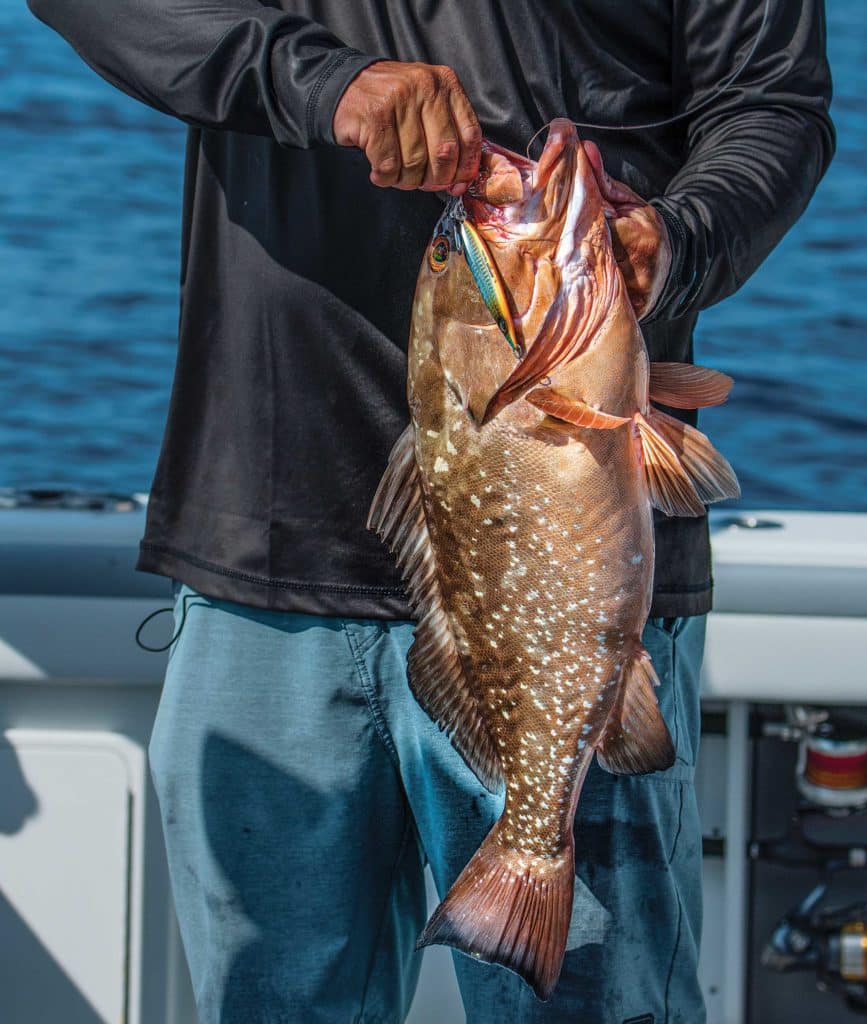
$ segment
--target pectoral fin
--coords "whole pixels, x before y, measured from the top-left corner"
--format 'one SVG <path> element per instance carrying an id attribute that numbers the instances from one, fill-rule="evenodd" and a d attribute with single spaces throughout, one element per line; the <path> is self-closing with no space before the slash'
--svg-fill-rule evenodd
<path id="1" fill-rule="evenodd" d="M 649 383 L 649 396 L 651 400 L 673 408 L 694 409 L 718 405 L 725 401 L 733 384 L 732 378 L 718 371 L 700 366 L 674 362 L 655 362 L 650 364 Z"/>
<path id="2" fill-rule="evenodd" d="M 600 429 L 613 429 L 629 422 L 629 418 L 608 414 L 593 408 L 579 400 L 564 396 L 550 387 L 537 387 L 523 397 L 530 403 L 554 418 L 562 420 L 576 426 Z"/>

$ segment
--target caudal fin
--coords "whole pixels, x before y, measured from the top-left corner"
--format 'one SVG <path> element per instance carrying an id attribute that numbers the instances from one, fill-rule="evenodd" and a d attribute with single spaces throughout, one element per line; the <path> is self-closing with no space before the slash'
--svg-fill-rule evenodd
<path id="1" fill-rule="evenodd" d="M 507 967 L 521 976 L 543 1001 L 549 997 L 559 978 L 566 946 L 574 892 L 574 853 L 571 845 L 554 859 L 531 855 L 503 845 L 501 839 L 502 824 L 498 823 L 469 862 L 426 926 L 417 943 L 417 948 L 432 944 L 450 945 L 475 958 Z"/>

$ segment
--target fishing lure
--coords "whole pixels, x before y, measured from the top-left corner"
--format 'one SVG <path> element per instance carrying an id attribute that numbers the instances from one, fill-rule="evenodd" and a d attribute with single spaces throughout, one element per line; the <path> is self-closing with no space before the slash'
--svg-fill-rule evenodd
<path id="1" fill-rule="evenodd" d="M 484 303 L 516 357 L 520 360 L 525 354 L 523 346 L 517 336 L 502 278 L 485 242 L 467 215 L 461 199 L 457 197 L 450 201 L 435 229 L 428 262 L 434 272 L 441 272 L 447 264 L 449 248 L 463 255 Z"/>

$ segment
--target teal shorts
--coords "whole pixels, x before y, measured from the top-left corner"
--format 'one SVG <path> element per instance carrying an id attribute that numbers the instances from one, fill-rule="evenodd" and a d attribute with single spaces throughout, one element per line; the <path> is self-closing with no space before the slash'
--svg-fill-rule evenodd
<path id="1" fill-rule="evenodd" d="M 413 948 L 426 919 L 424 867 L 427 861 L 443 896 L 501 812 L 502 796 L 487 792 L 410 695 L 404 669 L 414 626 L 404 621 L 354 620 L 263 610 L 201 595 L 175 583 L 175 626 L 183 626 L 172 647 L 149 753 L 163 823 L 175 902 L 201 1024 L 390 1024 L 403 1021 L 413 997 L 422 955 Z M 701 918 L 701 833 L 692 780 L 700 732 L 699 672 L 704 642 L 705 616 L 649 621 L 643 636 L 662 683 L 657 693 L 678 752 L 671 770 L 642 777 L 615 777 L 592 765 L 576 815 L 576 897 L 562 976 L 550 1001 L 542 1004 L 515 974 L 454 953 L 457 975 L 469 1024 L 624 1024 L 701 1024 L 706 1019 L 696 972 Z"/>

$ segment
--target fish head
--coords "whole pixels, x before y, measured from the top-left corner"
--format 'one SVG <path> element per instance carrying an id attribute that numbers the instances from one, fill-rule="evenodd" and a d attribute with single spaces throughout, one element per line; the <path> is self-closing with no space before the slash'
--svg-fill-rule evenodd
<path id="1" fill-rule="evenodd" d="M 592 165 L 571 121 L 559 118 L 552 122 L 538 162 L 486 141 L 479 176 L 462 199 L 466 215 L 478 235 L 506 303 L 521 353 L 518 358 L 483 300 L 465 256 L 448 250 L 448 239 L 435 238 L 421 272 L 432 284 L 435 343 L 445 377 L 472 422 L 480 427 L 578 353 L 602 318 L 611 275 L 616 271 L 605 215 L 605 206 Z"/>

